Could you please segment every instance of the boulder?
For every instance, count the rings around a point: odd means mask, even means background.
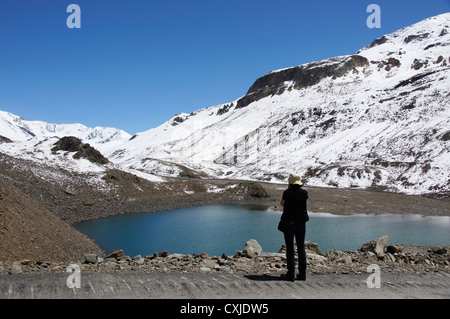
[[[160,253],[159,256],[160,257],[168,257],[169,256],[169,252],[168,251],[164,251]]]
[[[11,267],[11,274],[19,274],[23,272],[23,270],[21,266],[20,262],[14,262]]]
[[[396,245],[387,245],[386,247],[386,251],[391,254],[400,253],[402,252],[402,248],[400,246]]]
[[[362,245],[360,249],[361,252],[375,252],[376,241],[374,240],[367,242]]]
[[[444,248],[446,247],[432,246],[434,247],[431,247],[432,252],[436,254],[442,255],[446,253],[448,251]]]
[[[384,249],[387,243],[388,237],[389,236],[384,236],[380,238],[377,241],[375,248],[375,253],[379,256],[384,256]]]
[[[92,264],[97,263],[98,259],[98,256],[95,254],[86,254],[85,257],[85,263],[90,263]]]
[[[261,254],[262,252],[262,248],[259,244],[255,239],[250,239],[252,240],[247,241],[244,246],[244,251],[245,257],[250,258],[254,258],[258,256],[258,254]]]
[[[124,251],[122,250],[118,250],[114,252],[113,252],[106,257],[107,258],[113,258],[118,259],[124,256]]]

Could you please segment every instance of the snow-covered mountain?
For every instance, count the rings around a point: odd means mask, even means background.
[[[139,134],[108,154],[112,161],[138,169],[151,172],[179,173],[168,162],[180,163],[196,170],[218,177],[244,178],[277,181],[292,171],[297,171],[308,179],[309,184],[345,187],[364,187],[377,186],[410,193],[425,193],[450,189],[450,156],[448,143],[450,132],[449,78],[450,72],[450,12],[423,21],[380,38],[353,55],[332,58],[272,72],[256,80],[246,95],[232,102],[203,109],[190,114],[178,114],[161,126]]]
[[[228,103],[202,109],[190,114],[179,114],[160,126],[129,138],[121,138],[113,143],[94,143],[96,147],[114,164],[124,169],[160,175],[179,176],[186,167],[202,176],[278,181],[282,180],[292,171],[300,172],[310,185],[346,187],[373,187],[415,194],[450,191],[450,154],[449,150],[450,130],[450,12],[423,21],[377,39],[371,44],[352,55],[337,57],[271,72],[256,80],[245,96]],[[6,143],[0,143],[0,151],[11,152],[13,145],[6,147]],[[0,135],[13,139],[2,126],[0,119]]]
[[[27,121],[16,115],[4,111],[0,111],[0,136],[3,136],[13,141],[25,141],[31,138],[35,138],[42,139],[57,136],[61,137],[68,136],[76,136],[86,143],[101,144],[129,139],[131,135],[122,130],[114,128],[99,127],[91,128],[81,124],[52,124],[40,121]]]

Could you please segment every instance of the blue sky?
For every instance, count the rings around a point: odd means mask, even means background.
[[[0,110],[8,111],[29,120],[40,120],[53,123],[81,123],[88,126],[108,126],[122,129],[132,134],[158,126],[176,114],[232,101],[244,95],[255,80],[269,71],[336,56],[350,54],[369,44],[376,38],[429,17],[450,11],[450,0],[390,0],[304,1],[281,0],[275,1],[257,0],[187,0],[181,1],[121,0],[1,0],[0,5]],[[68,4],[78,4],[81,9],[81,29],[69,29],[66,24]],[[379,4],[381,11],[381,28],[369,29],[366,24],[368,4]]]

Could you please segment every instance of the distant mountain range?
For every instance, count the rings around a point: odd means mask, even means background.
[[[332,58],[271,72],[256,80],[245,96],[227,103],[198,110],[190,114],[178,114],[160,126],[132,136],[115,128],[88,128],[80,124],[58,125],[35,121],[26,121],[15,115],[0,111],[0,151],[13,156],[76,170],[99,172],[110,166],[132,172],[156,181],[162,181],[158,176],[179,176],[189,171],[193,177],[232,178],[280,182],[293,170],[302,175],[309,185],[339,187],[377,188],[391,191],[418,194],[450,192],[450,12],[425,20],[374,40],[372,44],[351,55]],[[51,152],[53,145],[63,136],[74,136],[98,149],[110,162],[103,165],[77,160],[61,151]]]

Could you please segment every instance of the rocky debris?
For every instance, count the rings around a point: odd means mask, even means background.
[[[242,191],[245,195],[255,198],[261,198],[259,199],[268,198],[270,197],[265,188],[258,183],[254,182],[242,182],[238,184],[237,188]]]
[[[234,255],[210,256],[206,253],[189,255],[177,254],[171,254],[166,251],[145,256],[138,255],[132,258],[125,255],[122,250],[115,251],[106,257],[90,253],[85,255],[85,261],[79,263],[82,272],[115,272],[120,271],[167,272],[214,272],[237,273],[266,274],[281,273],[286,271],[285,247],[283,245],[278,252],[267,253],[259,249],[261,247],[256,240],[249,240],[244,246],[244,251],[239,251]],[[383,255],[375,253],[372,249],[360,249],[356,251],[342,251],[332,250],[326,253],[321,252],[318,244],[307,241],[305,244],[307,260],[307,271],[315,274],[338,273],[345,274],[354,273],[361,274],[367,272],[367,267],[372,264],[377,264],[385,272],[441,272],[450,273],[450,256],[449,251],[450,245],[439,247],[432,247],[397,244],[393,245],[386,245],[383,250]],[[65,273],[69,264],[61,262],[39,261],[35,262],[24,259],[20,261],[8,262],[0,262],[0,274],[45,273],[56,272]],[[374,247],[376,240],[363,244],[361,248]],[[258,254],[247,254],[251,251],[258,251]]]

